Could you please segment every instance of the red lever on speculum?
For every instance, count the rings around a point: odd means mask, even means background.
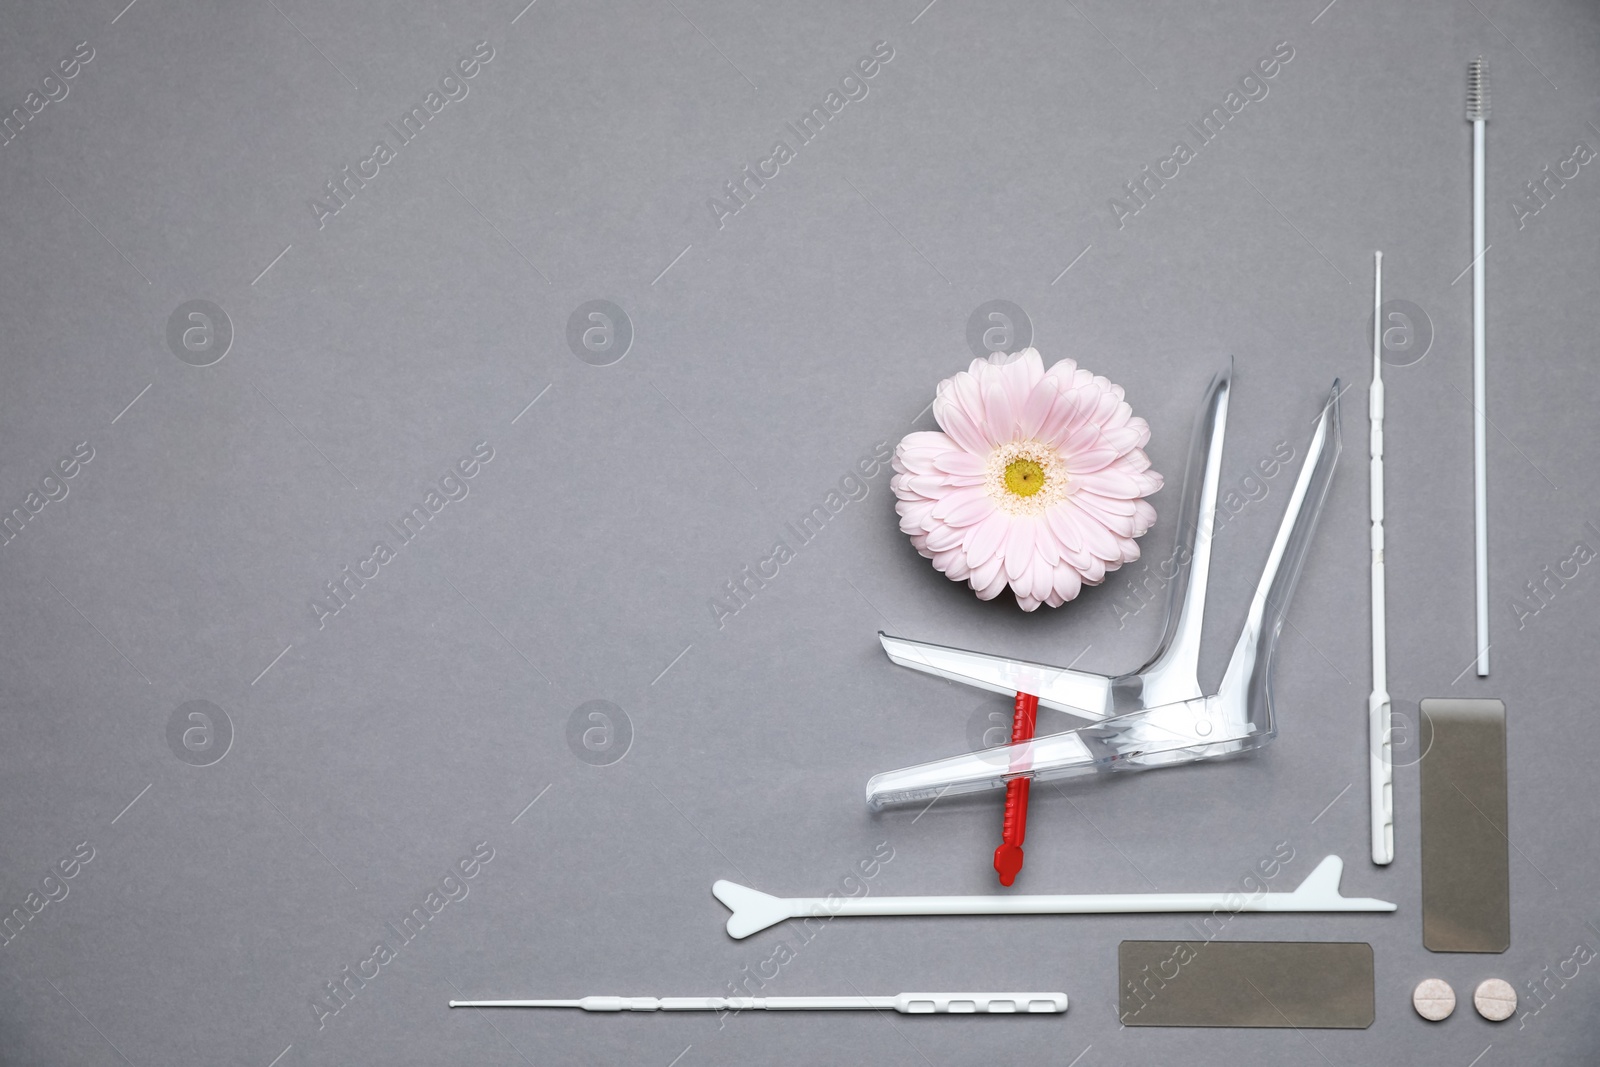
[[[1007,783],[1003,822],[1003,842],[994,853],[994,865],[1003,886],[1012,885],[1023,864],[1024,855],[1022,847],[1025,837],[1028,802],[1032,778],[1024,776],[1011,779]],[[1015,699],[1011,743],[1031,740],[1035,734],[1038,703],[1038,696],[1018,692]]]

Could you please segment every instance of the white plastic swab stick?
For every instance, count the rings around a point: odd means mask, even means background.
[[[893,996],[689,997],[636,997],[594,996],[564,1000],[450,1000],[449,1007],[504,1008],[575,1008],[592,1012],[648,1011],[843,1010],[891,1010],[904,1014],[1007,1014],[1066,1013],[1069,1004],[1065,992],[941,992],[937,993],[903,993]]]
[[[1329,855],[1292,892],[1247,894],[1238,892],[1051,895],[1023,895],[778,898],[726,880],[718,880],[712,887],[713,894],[734,913],[727,920],[727,931],[733,938],[743,938],[791,918],[854,916],[942,916],[1214,912],[1395,912],[1397,904],[1372,898],[1345,898],[1338,891],[1343,864],[1339,856]]]
[[[1375,252],[1374,282],[1373,377],[1369,393],[1370,445],[1370,469],[1371,625],[1373,688],[1369,696],[1369,799],[1372,861],[1385,866],[1394,859],[1391,711],[1390,695],[1387,690],[1383,435],[1385,395],[1381,376],[1382,348],[1382,251]]]
[[[1477,644],[1476,675],[1483,677],[1489,674],[1489,596],[1488,592],[1486,450],[1487,443],[1485,301],[1485,141],[1489,102],[1486,61],[1480,56],[1470,64],[1467,116],[1473,127],[1473,334],[1475,537],[1476,638]]]

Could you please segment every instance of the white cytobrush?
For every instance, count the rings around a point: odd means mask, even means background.
[[[1490,111],[1487,66],[1483,57],[1479,56],[1469,64],[1466,118],[1473,126],[1473,325],[1475,548],[1477,675],[1484,678],[1489,672],[1487,525],[1486,448],[1487,440],[1485,340],[1485,191],[1484,162],[1486,125]]]

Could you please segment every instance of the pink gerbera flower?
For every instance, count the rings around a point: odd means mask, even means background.
[[[993,599],[1009,584],[1023,610],[1032,611],[1042,604],[1058,607],[1124,564],[1140,558],[1136,539],[1152,527],[1157,513],[1144,498],[1164,484],[1142,449],[1151,435],[1145,419],[1133,416],[1121,387],[1064,359],[1045,371],[1038,351],[1030,348],[1013,355],[995,354],[939,383],[932,409],[943,432],[913,432],[900,441],[893,458],[896,509],[914,547],[952,581],[966,581],[982,600]]]

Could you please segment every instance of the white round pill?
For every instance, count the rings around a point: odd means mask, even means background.
[[[1432,1021],[1442,1021],[1452,1014],[1456,1005],[1456,998],[1452,987],[1445,981],[1435,978],[1430,978],[1419,983],[1412,994],[1413,1005],[1418,1014],[1425,1019]]]
[[[1518,999],[1515,989],[1508,983],[1496,977],[1484,981],[1475,990],[1473,1000],[1477,1010],[1485,1019],[1495,1022],[1504,1021],[1516,1013]]]

